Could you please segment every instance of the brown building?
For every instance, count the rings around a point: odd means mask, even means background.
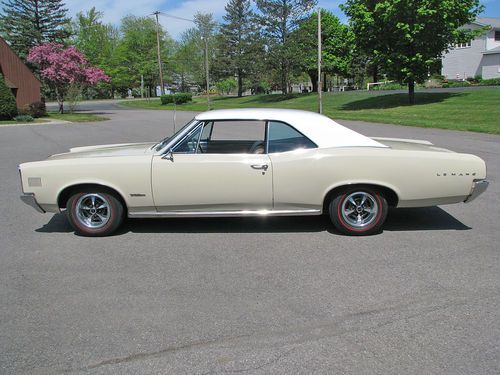
[[[12,91],[15,97],[16,97],[17,107],[20,108],[31,103],[41,100],[40,87],[41,89],[41,83],[30,70],[13,51],[5,41],[0,37],[0,72],[3,76],[7,85]]]

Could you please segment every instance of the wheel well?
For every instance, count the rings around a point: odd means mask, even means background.
[[[79,185],[74,185],[67,187],[59,194],[57,202],[60,209],[65,208],[70,197],[75,193],[81,191],[89,191],[98,189],[101,192],[111,194],[117,198],[123,206],[124,210],[127,210],[127,206],[121,194],[114,189],[104,185],[96,184],[77,184]]]
[[[345,188],[359,188],[366,187],[371,188],[378,191],[383,194],[387,201],[389,207],[396,207],[398,203],[399,199],[397,194],[391,189],[387,187],[379,185],[373,184],[354,184],[350,185],[345,185],[339,186],[329,191],[325,197],[323,204],[323,212],[328,214],[329,210],[329,205],[332,199],[342,192]]]

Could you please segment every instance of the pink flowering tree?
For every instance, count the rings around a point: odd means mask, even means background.
[[[101,81],[109,82],[110,78],[99,68],[89,66],[85,57],[75,46],[65,47],[61,44],[53,43],[42,44],[31,49],[28,56],[28,61],[38,65],[40,74],[55,92],[59,106],[59,112],[63,114],[64,108],[64,100],[67,92],[70,85],[77,84],[84,86],[92,86]]]

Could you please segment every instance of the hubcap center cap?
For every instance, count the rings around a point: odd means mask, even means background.
[[[363,211],[363,207],[359,206],[356,208],[357,213],[362,213]]]
[[[94,208],[93,208],[90,210],[91,214],[94,214],[98,211]]]

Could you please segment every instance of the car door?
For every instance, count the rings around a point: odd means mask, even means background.
[[[221,213],[248,211],[271,210],[273,201],[272,192],[272,166],[268,155],[264,153],[254,153],[257,148],[252,146],[261,142],[265,145],[265,124],[261,127],[248,122],[244,124],[237,121],[215,122],[203,122],[173,147],[167,159],[164,155],[154,155],[152,162],[152,190],[157,212],[179,212],[188,214]]]

